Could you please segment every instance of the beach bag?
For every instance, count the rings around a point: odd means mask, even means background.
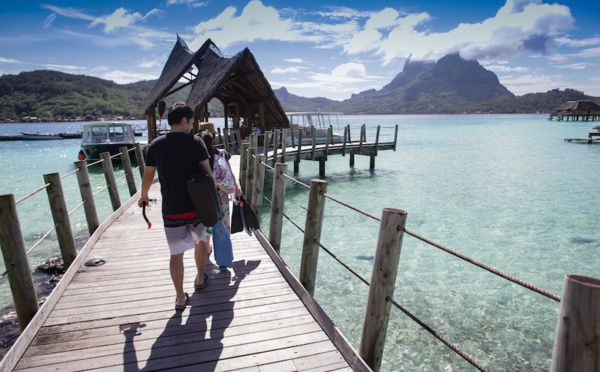
[[[213,171],[213,176],[219,189],[227,194],[233,193],[236,189],[235,184],[232,173],[226,158],[218,154],[214,154]]]
[[[219,197],[212,176],[199,164],[199,169],[187,182],[187,189],[193,205],[196,211],[201,219],[204,226],[209,227],[214,226],[220,219],[221,221],[222,211],[221,202]]]
[[[230,268],[232,267],[233,257],[232,244],[230,234],[225,225],[223,220],[219,220],[212,228],[212,235],[214,251],[214,255],[216,263],[220,266],[224,266]]]
[[[245,230],[251,237],[253,230],[259,230],[260,228],[258,219],[250,206],[246,201],[242,194],[239,198],[235,198],[233,202],[233,208],[231,216],[231,234],[243,231]]]

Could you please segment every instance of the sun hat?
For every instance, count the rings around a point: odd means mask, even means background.
[[[207,135],[210,135],[210,137],[214,137],[217,133],[215,130],[214,124],[211,122],[202,122],[204,123],[200,123],[199,133],[201,137],[203,137]]]

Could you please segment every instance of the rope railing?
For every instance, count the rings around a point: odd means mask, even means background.
[[[386,300],[392,304],[410,318],[431,334],[472,365],[481,371],[488,371],[484,367],[480,365],[450,342],[445,339],[445,338],[415,316],[398,303],[391,298],[387,296]]]
[[[87,200],[83,200],[85,201],[80,202],[75,208],[71,210],[68,214],[70,216],[82,206],[87,202]]]
[[[51,233],[55,231],[59,224],[60,223],[56,223],[53,228],[52,228],[41,237],[26,253],[28,255],[44,241]]]
[[[11,270],[15,268],[15,266],[16,265],[12,264],[10,265],[9,265],[8,269],[6,269],[4,273],[0,274],[0,280],[4,279],[8,274]]]
[[[19,199],[14,203],[17,204],[18,204],[23,201],[43,190],[50,186],[51,184],[49,183],[47,183],[41,187],[37,189],[33,192]]]
[[[93,196],[97,196],[99,194],[103,191],[107,189],[108,189],[109,186],[108,185],[103,187],[93,194]]]
[[[80,170],[78,169],[76,169],[60,177],[61,180],[66,178],[73,174],[74,174]]]
[[[486,369],[475,361],[451,342],[447,340],[441,335],[391,298],[387,297],[387,300],[408,316],[420,326],[426,330],[460,356],[480,371],[487,371]],[[315,239],[314,242],[324,251],[358,279],[368,286],[370,286],[370,282],[340,259],[319,241]],[[284,213],[281,214],[300,231],[304,234],[304,230],[288,216]],[[268,198],[263,196],[264,199],[271,203],[271,202]]]
[[[442,250],[490,272],[501,277],[547,297],[560,303],[561,297],[523,281],[514,277],[504,273],[485,264],[479,262],[464,255],[432,241],[404,228],[403,231],[408,234],[422,241]]]

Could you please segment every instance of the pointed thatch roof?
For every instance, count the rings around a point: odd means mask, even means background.
[[[161,100],[181,87],[173,89],[179,80],[195,66],[197,70],[196,75],[191,74],[190,82],[192,89],[186,101],[197,113],[213,98],[219,99],[223,104],[228,112],[238,114],[240,118],[250,119],[257,114],[262,122],[267,128],[282,128],[289,127],[289,121],[281,105],[277,99],[269,83],[260,69],[253,55],[247,48],[232,57],[225,57],[209,38],[196,53],[192,53],[182,39],[178,36],[177,42],[166,64],[160,77],[140,111],[147,115],[153,112]]]

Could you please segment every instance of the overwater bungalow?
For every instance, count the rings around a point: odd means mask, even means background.
[[[593,121],[600,120],[600,105],[590,100],[579,100],[575,101],[568,101],[555,108],[550,114],[549,121],[556,117],[558,121],[566,120],[567,121]]]
[[[177,41],[157,82],[139,112],[147,117],[148,129],[148,140],[152,141],[158,134],[156,125],[157,109],[159,119],[167,109],[164,99],[188,86],[192,86],[186,102],[197,113],[193,131],[198,131],[198,121],[209,121],[210,117],[208,102],[215,98],[223,104],[225,120],[225,130],[238,130],[244,121],[247,125],[254,119],[263,131],[275,128],[289,128],[289,120],[254,57],[248,48],[231,57],[224,56],[214,43],[209,38],[196,52],[192,52],[178,35]]]

